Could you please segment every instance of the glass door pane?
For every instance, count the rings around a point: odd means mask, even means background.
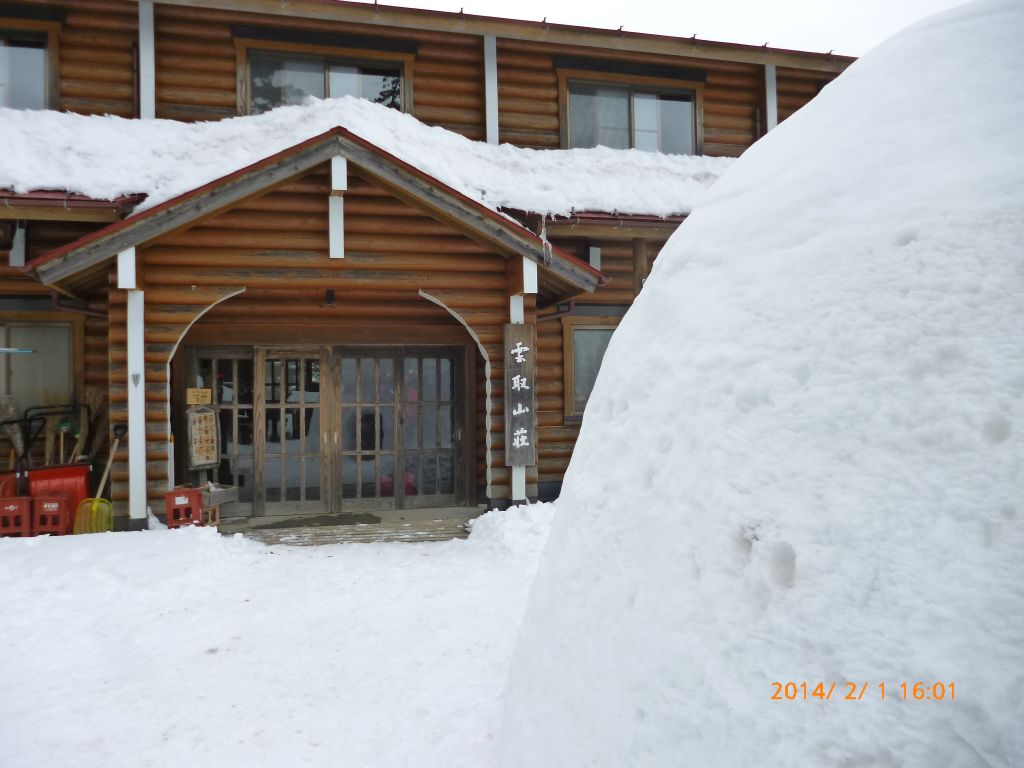
[[[322,465],[326,443],[322,429],[321,381],[323,372],[323,361],[320,354],[297,351],[267,351],[262,356],[261,368],[263,439],[261,467],[261,483],[265,514],[319,513],[324,511],[327,496],[322,489]]]
[[[403,436],[402,443],[404,479],[404,507],[442,506],[456,503],[459,453],[458,403],[461,398],[457,385],[456,354],[444,351],[422,351],[407,350],[402,357],[403,408],[402,417]]]
[[[339,457],[341,484],[340,494],[342,511],[394,509],[400,489],[396,489],[397,443],[397,407],[396,358],[394,352],[386,350],[342,350],[339,357],[340,425],[340,453]]]

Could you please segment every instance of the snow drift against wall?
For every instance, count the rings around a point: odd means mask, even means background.
[[[660,215],[687,214],[733,159],[666,155],[638,151],[609,149],[535,150],[471,141],[444,128],[427,126],[411,116],[364,100],[348,97],[280,108],[261,115],[190,124],[167,120],[131,120],[110,116],[83,116],[53,112],[0,109],[0,144],[5,150],[0,169],[0,187],[20,192],[54,188],[106,200],[137,192],[150,195],[138,210],[156,205],[334,128],[339,125],[493,209],[502,207],[532,212],[566,215],[579,210]]]
[[[813,102],[745,153],[665,247],[642,293],[611,342],[574,453],[514,658],[506,703],[503,762],[508,768],[624,766],[1020,766],[1024,755],[1024,309],[1024,4],[1006,0],[968,6],[917,24],[854,64]],[[772,701],[773,681],[840,684],[831,700]],[[917,682],[954,684],[956,701],[902,701],[898,685]],[[861,701],[845,701],[846,682],[869,685]]]

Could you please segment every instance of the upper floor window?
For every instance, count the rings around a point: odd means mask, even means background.
[[[19,109],[45,109],[47,105],[47,55],[46,34],[0,29],[0,106]]]
[[[402,68],[400,64],[378,63],[361,63],[316,56],[306,56],[274,51],[250,51],[249,56],[249,112],[256,115],[279,106],[301,103],[308,96],[323,98],[349,95],[367,99],[395,109],[402,110]]]
[[[647,151],[681,154],[693,154],[697,153],[695,97],[692,91],[672,91],[641,87],[598,84],[583,82],[569,82],[568,87],[568,145],[573,148],[586,148],[600,146],[621,149],[635,148]]]

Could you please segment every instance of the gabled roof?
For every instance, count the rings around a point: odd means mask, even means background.
[[[564,294],[594,290],[603,280],[601,273],[575,257],[551,245],[529,229],[380,148],[343,127],[335,128],[90,234],[31,261],[24,270],[34,274],[46,285],[67,289],[89,282],[117,253],[187,225],[341,155],[398,195],[488,242],[504,253],[520,255],[539,263]]]

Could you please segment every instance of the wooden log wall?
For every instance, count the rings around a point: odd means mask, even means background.
[[[758,123],[763,96],[763,68],[757,65],[597,50],[590,48],[559,47],[548,44],[507,40],[498,40],[499,118],[501,141],[534,148],[556,148],[560,146],[558,75],[554,61],[555,56],[570,55],[611,60],[617,59],[699,69],[707,71],[707,81],[704,90],[704,154],[737,156],[760,136]]]
[[[59,110],[86,114],[110,114],[133,118],[136,114],[133,48],[137,41],[137,3],[132,0],[64,0],[58,3],[51,0],[21,0],[20,4],[59,9],[65,13],[59,36]]]
[[[507,261],[491,249],[472,240],[448,224],[431,218],[350,168],[349,188],[345,195],[345,259],[327,258],[329,167],[325,166],[205,220],[200,224],[159,238],[141,250],[140,272],[146,295],[146,370],[147,458],[150,504],[160,506],[167,483],[168,360],[174,345],[203,306],[229,290],[244,286],[245,292],[214,306],[193,328],[193,333],[217,339],[216,344],[251,345],[286,336],[293,343],[329,338],[332,344],[373,343],[381,333],[414,333],[407,343],[421,343],[438,334],[473,344],[469,335],[451,314],[418,294],[421,289],[437,296],[467,321],[492,356],[491,385],[495,406],[492,421],[492,450],[478,469],[478,483],[483,483],[490,462],[494,498],[508,497],[509,476],[504,464],[501,349],[503,324],[508,321]],[[127,416],[125,292],[113,290],[110,305],[110,385],[113,419]],[[127,452],[122,452],[114,472],[114,498],[122,515],[127,498]],[[482,409],[475,415],[478,432],[486,422]],[[327,304],[325,291],[335,290],[335,305]],[[482,377],[483,361],[476,366]]]
[[[231,32],[231,24],[264,25],[270,29],[381,36],[380,28],[356,24],[161,5],[156,5],[157,116],[184,120],[208,120],[237,115],[237,79],[236,48]],[[417,42],[418,48],[413,67],[413,115],[424,122],[445,127],[473,139],[484,139],[483,39],[474,36],[432,33],[413,30],[386,29],[385,36]]]
[[[780,123],[790,116],[816,96],[824,86],[837,76],[835,73],[817,72],[787,68],[778,68],[776,73],[778,108],[778,119]]]
[[[543,483],[561,482],[570,460],[579,432],[579,423],[566,423],[564,413],[564,369],[563,326],[560,319],[544,319],[545,312],[540,312],[537,321],[538,371],[544,371],[544,378],[538,384],[537,400],[539,449],[538,454],[538,482]],[[635,247],[634,239],[616,239],[585,241],[575,238],[557,239],[555,244],[581,258],[586,258],[587,246],[601,247],[602,271],[611,279],[593,293],[576,297],[576,316],[609,316],[598,307],[617,304],[624,309],[633,302],[638,254],[643,260],[639,267],[640,277],[646,277],[665,242],[661,237],[651,235],[642,248]]]

